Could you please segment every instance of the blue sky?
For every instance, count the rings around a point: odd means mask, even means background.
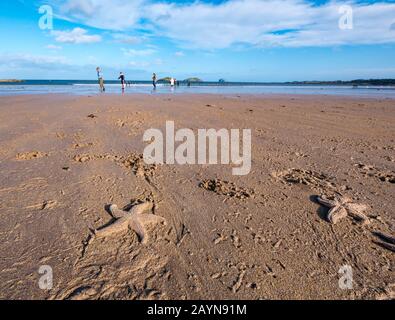
[[[161,77],[170,75],[180,79],[196,76],[206,80],[216,81],[221,78],[231,81],[346,80],[361,78],[395,78],[395,1],[341,1],[269,0],[156,1],[134,0],[18,0],[14,1],[0,1],[0,35],[2,42],[0,49],[0,78],[43,79],[96,79],[95,66],[102,66],[106,79],[115,79],[120,71],[125,72],[128,79],[147,80],[154,71]],[[53,12],[53,29],[42,29],[38,25],[44,14],[38,13],[41,5],[49,5]]]

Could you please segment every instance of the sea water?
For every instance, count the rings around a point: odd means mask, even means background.
[[[167,84],[158,84],[156,90],[153,89],[152,83],[141,81],[132,81],[130,86],[126,87],[125,94],[218,94],[233,95],[252,94],[257,95],[264,94],[271,95],[269,94],[312,95],[324,95],[347,96],[374,98],[395,98],[395,87],[367,86],[361,86],[355,87],[343,85],[342,86],[328,85],[275,85],[256,83],[226,83],[202,82],[188,86],[184,83],[177,87],[172,87]],[[21,83],[0,83],[0,96],[24,95],[29,94],[61,94],[84,95],[95,95],[100,94],[98,85],[96,81],[64,80],[28,80]],[[108,81],[106,84],[106,94],[121,94],[121,84],[116,81]]]

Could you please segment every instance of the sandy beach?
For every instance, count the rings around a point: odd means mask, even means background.
[[[0,299],[387,299],[395,297],[394,246],[381,235],[395,236],[395,142],[395,100],[319,96],[209,95],[163,95],[94,96],[48,95],[0,97]],[[247,176],[233,176],[230,165],[146,165],[142,159],[144,131],[151,128],[164,129],[167,120],[175,121],[176,128],[252,129],[252,169]],[[120,217],[111,217],[108,206],[114,204],[122,209],[146,201],[152,203],[151,214],[162,218],[161,222],[148,224],[145,244],[131,228],[102,237],[95,236],[95,231]],[[369,220],[363,221],[349,213],[335,224],[328,221],[328,208],[317,202],[317,195],[349,197],[348,203],[367,205],[363,210]],[[39,286],[39,268],[44,265],[53,268],[53,290],[41,290]],[[350,266],[353,272],[353,289],[339,288],[340,268]]]

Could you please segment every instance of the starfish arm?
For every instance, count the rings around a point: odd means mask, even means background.
[[[336,224],[339,221],[347,216],[347,212],[345,208],[342,206],[334,206],[328,213],[328,221],[332,223],[332,224]]]
[[[324,206],[329,208],[333,208],[334,207],[338,205],[336,204],[338,204],[336,200],[330,200],[322,196],[321,197],[317,197],[317,199],[318,203],[319,203]]]
[[[129,226],[138,236],[140,242],[144,244],[146,244],[148,241],[148,234],[143,224],[137,219],[132,219],[129,224]]]
[[[369,207],[367,205],[361,204],[352,203],[348,203],[347,206],[350,211],[352,210],[353,211],[358,211],[362,212],[367,210]]]
[[[350,203],[346,205],[346,208],[349,214],[355,218],[359,220],[365,221],[369,221],[369,218],[362,212],[364,211],[369,207],[365,206],[367,205]]]
[[[167,221],[162,217],[152,214],[141,214],[143,215],[139,215],[138,218],[139,221],[144,224],[149,224],[164,223]]]
[[[385,241],[387,242],[395,245],[395,237],[391,236],[388,235],[381,232],[376,232],[375,234],[380,238]]]
[[[130,213],[130,214],[134,215],[138,215],[148,211],[151,211],[153,208],[153,204],[150,202],[144,202],[146,203],[139,204],[133,207]]]
[[[117,205],[111,205],[109,208],[109,210],[111,214],[114,218],[119,218],[123,217],[128,214],[128,213],[124,211],[119,209]]]
[[[340,204],[345,204],[353,202],[351,201],[353,200],[349,197],[345,196],[341,196],[338,201],[339,201]]]
[[[99,229],[95,231],[95,235],[100,238],[101,237],[105,237],[117,232],[119,232],[123,230],[127,227],[129,220],[127,217],[124,217],[119,219],[110,225],[106,227]]]
[[[395,252],[395,245],[393,244],[388,243],[384,242],[377,242],[375,243],[393,252]]]
[[[150,224],[164,223],[166,222],[164,218],[151,214],[137,214],[139,215],[134,215],[133,218],[130,223],[130,226],[137,234],[141,243],[146,244],[148,241],[148,233],[145,228],[145,225]]]

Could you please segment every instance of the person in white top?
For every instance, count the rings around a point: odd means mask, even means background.
[[[96,69],[99,83],[100,89],[101,92],[105,92],[104,79],[102,71],[101,71],[100,67],[97,67]]]
[[[175,79],[173,77],[170,79],[170,83],[173,88],[175,84]]]

